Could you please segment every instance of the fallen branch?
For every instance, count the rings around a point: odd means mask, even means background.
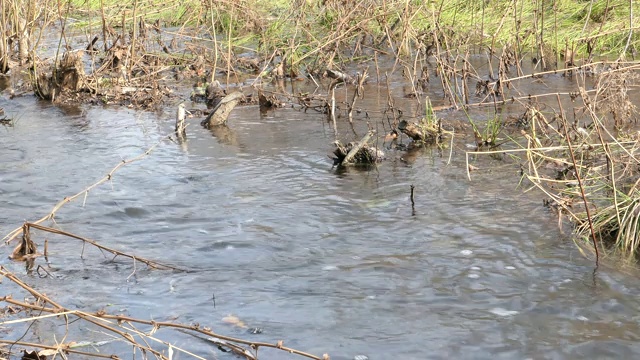
[[[348,152],[344,159],[342,160],[341,165],[345,166],[353,162],[353,160],[356,155],[368,142],[371,137],[375,134],[375,130],[370,130],[358,143],[354,145],[352,149]]]
[[[122,252],[102,245],[93,240],[68,232],[53,228],[31,223],[25,223],[25,225],[28,229],[33,228],[55,234],[63,235],[72,238],[77,239],[90,244],[100,249],[108,252],[116,256],[121,256],[129,258],[135,261],[141,262],[153,268],[160,269],[167,269],[183,271],[184,270],[173,266],[163,264],[144,258]]]
[[[251,349],[256,350],[260,347],[279,349],[290,353],[316,360],[324,360],[329,358],[325,354],[322,358],[308,353],[284,346],[282,340],[276,343],[254,342],[215,333],[208,329],[197,324],[189,325],[140,319],[122,315],[114,315],[108,314],[102,311],[92,313],[76,310],[71,310],[63,307],[24,283],[14,275],[6,270],[4,267],[0,266],[0,274],[23,288],[35,297],[54,306],[48,307],[28,303],[15,300],[8,296],[0,298],[0,300],[23,308],[41,312],[46,312],[56,314],[74,315],[80,318],[117,333],[133,344],[138,346],[129,333],[120,331],[111,327],[111,325],[116,325],[121,327],[123,323],[134,323],[152,326],[153,328],[152,333],[161,328],[166,328],[177,329],[182,331],[193,332],[220,340],[222,340],[217,342],[207,339],[219,345],[229,342],[228,347],[238,349],[238,344],[247,345]]]

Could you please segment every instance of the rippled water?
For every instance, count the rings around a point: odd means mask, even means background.
[[[285,340],[285,345],[320,355],[328,352],[332,359],[352,359],[361,353],[372,359],[514,359],[632,358],[640,356],[639,273],[604,267],[593,273],[593,264],[557,229],[556,218],[541,206],[541,196],[516,188],[519,180],[516,168],[485,160],[488,166],[466,179],[464,152],[470,134],[458,135],[450,164],[448,151],[429,150],[413,155],[388,150],[386,161],[373,170],[336,172],[327,156],[332,149],[333,131],[323,115],[282,109],[261,116],[256,107],[237,108],[230,119],[231,131],[214,134],[198,125],[199,119],[190,120],[187,145],[163,140],[147,159],[124,166],[110,181],[58,212],[56,226],[121,250],[188,268],[190,272],[166,272],[136,267],[124,259],[114,262],[89,248],[81,259],[81,243],[36,232],[37,243],[49,238],[52,279],[25,275],[22,264],[13,264],[3,255],[0,263],[28,279],[29,283],[68,307],[126,313],[140,318],[206,324],[218,332],[259,341]],[[0,103],[17,121],[13,127],[0,127],[0,201],[2,234],[46,214],[57,202],[104,176],[120,161],[142,153],[173,130],[173,111],[153,113],[111,108],[59,108],[25,97]],[[179,333],[159,331],[158,335],[207,357],[232,358],[209,345]],[[230,314],[265,332],[255,335],[222,320]],[[44,320],[31,330],[35,333],[64,333]],[[386,91],[377,99],[361,104],[368,109],[384,110]],[[363,133],[367,121],[374,125],[382,116],[373,112],[370,119],[357,118],[357,130]],[[75,340],[109,340],[105,334],[88,331]],[[260,359],[297,358],[280,352],[264,350]],[[414,216],[408,196],[411,184],[416,188]],[[1,293],[20,293],[5,281]],[[477,110],[473,116],[486,117],[490,110]],[[349,126],[341,126],[340,134],[349,136]],[[410,107],[410,100],[398,100],[398,105]],[[5,335],[16,339],[18,331]],[[448,118],[462,115],[444,113]]]

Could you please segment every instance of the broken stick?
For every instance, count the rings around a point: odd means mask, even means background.
[[[353,147],[342,161],[341,165],[345,166],[346,165],[352,162],[355,156],[358,152],[361,149],[365,146],[371,137],[375,134],[375,130],[371,130],[367,132],[367,133],[358,143],[353,146]]]

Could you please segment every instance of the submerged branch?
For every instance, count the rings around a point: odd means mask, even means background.
[[[108,252],[113,254],[117,256],[121,256],[129,258],[135,261],[139,261],[153,268],[160,269],[169,269],[182,271],[184,270],[170,265],[162,264],[155,261],[122,252],[108,247],[100,244],[95,241],[72,233],[49,227],[48,227],[33,223],[24,223],[29,228],[33,228],[55,234],[57,234],[72,238],[77,239],[90,244],[100,249]]]
[[[71,310],[56,303],[44,295],[27,285],[0,265],[0,274],[23,288],[37,298],[42,300],[54,306],[52,307],[47,307],[19,301],[7,296],[0,298],[0,300],[23,308],[41,312],[56,314],[74,315],[82,319],[90,322],[112,332],[119,334],[134,345],[143,348],[140,344],[133,339],[129,333],[117,330],[113,326],[119,327],[126,331],[131,331],[131,329],[123,328],[122,324],[127,323],[134,323],[153,327],[152,333],[161,328],[166,328],[200,334],[219,340],[235,344],[228,344],[225,347],[239,347],[236,344],[246,345],[251,349],[256,350],[261,347],[277,349],[293,354],[316,360],[321,360],[328,359],[328,356],[320,357],[309,353],[284,346],[282,340],[276,343],[256,342],[219,334],[197,324],[191,325],[167,322],[159,322],[151,320],[140,319],[128,316],[107,314],[103,311],[93,312],[86,312],[78,310]],[[151,349],[145,346],[146,350],[151,350]],[[166,360],[166,357],[162,356],[160,357]],[[216,343],[220,346],[225,344]]]
[[[170,138],[174,134],[170,134],[165,136],[155,144],[149,148],[143,153],[133,158],[123,160],[119,163],[106,175],[98,181],[72,196],[66,197],[61,201],[57,203],[49,213],[38,220],[30,222],[30,224],[39,224],[49,219],[53,219],[57,211],[65,205],[83,195],[86,197],[91,190],[108,181],[113,179],[114,174],[123,166],[143,159],[147,156],[159,145],[165,140]],[[15,229],[5,236],[1,240],[8,244],[14,239],[22,234],[23,229],[22,226]]]

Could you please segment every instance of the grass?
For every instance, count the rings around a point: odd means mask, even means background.
[[[617,56],[626,43],[630,28],[640,28],[640,23],[637,19],[630,24],[629,16],[632,5],[634,14],[640,14],[640,3],[635,1],[621,0],[584,1],[566,0],[500,1],[492,0],[480,2],[474,1],[459,0],[445,2],[440,19],[445,28],[455,29],[459,37],[471,36],[473,42],[487,46],[506,43],[517,44],[520,49],[535,51],[543,43],[557,54],[563,53],[566,43],[576,54],[585,55],[591,53]],[[631,42],[637,47],[640,37],[635,33]]]
[[[374,45],[399,51],[406,55],[421,42],[431,43],[437,37],[443,47],[451,49],[462,46],[484,51],[489,48],[494,51],[507,44],[517,47],[520,52],[545,53],[551,63],[555,63],[570,48],[574,55],[584,56],[592,54],[618,56],[623,48],[632,53],[640,47],[640,36],[634,32],[627,48],[630,28],[640,28],[640,22],[629,18],[632,5],[634,14],[640,14],[640,2],[625,0],[578,1],[572,0],[498,0],[476,1],[472,0],[428,1],[391,0],[378,2],[371,0],[348,2],[339,1],[281,0],[272,2],[263,0],[223,1],[168,0],[160,3],[150,0],[137,0],[126,4],[113,0],[70,0],[71,7],[77,16],[84,18],[80,25],[99,25],[101,12],[117,23],[122,23],[123,13],[125,23],[131,24],[134,10],[149,23],[158,20],[169,26],[193,26],[216,27],[216,35],[232,38],[232,44],[237,39],[254,39],[257,49],[267,54],[287,46],[290,53],[301,52],[300,59],[309,58],[303,55],[319,47],[324,54],[330,46],[349,48],[363,35],[369,35]]]
[[[428,142],[438,143],[440,142],[440,138],[443,132],[441,125],[441,120],[437,118],[436,114],[433,109],[431,101],[428,96],[425,101],[425,115],[418,124],[422,131],[425,135],[425,140],[428,140]]]
[[[523,179],[521,185],[527,184],[539,190],[551,200],[546,204],[557,212],[560,224],[565,218],[573,223],[577,237],[594,245],[597,260],[601,251],[614,252],[625,257],[637,260],[640,253],[640,194],[638,177],[640,173],[640,136],[637,132],[638,111],[630,100],[634,95],[629,91],[637,79],[637,61],[629,65],[615,67],[601,66],[595,71],[599,74],[592,79],[594,88],[586,92],[584,85],[585,78],[579,79],[579,87],[571,107],[574,112],[571,116],[563,108],[559,93],[555,95],[558,101],[555,107],[549,102],[542,104],[526,103],[526,111],[519,121],[526,120],[527,129],[520,129],[520,136],[508,135],[507,148],[483,152],[488,155],[496,154],[516,156],[515,163],[520,165]],[[474,125],[474,132],[479,133],[478,127]]]
[[[593,225],[599,238],[609,243],[610,247],[617,250],[625,256],[636,259],[640,248],[640,192],[635,189],[627,194],[620,192],[617,195],[616,201],[607,201],[607,205],[599,209],[594,214],[593,219]],[[586,222],[577,227],[576,231],[580,234],[586,234],[590,231],[588,223]]]

